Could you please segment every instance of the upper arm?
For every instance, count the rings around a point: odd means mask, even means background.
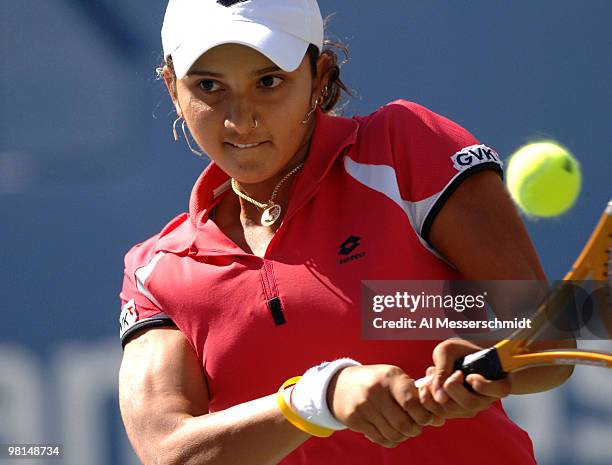
[[[199,360],[185,337],[179,330],[170,328],[156,329],[146,329],[128,341],[125,347],[119,375],[119,397],[121,413],[129,439],[144,464],[152,462],[151,458],[158,455],[160,445],[177,427],[184,419],[208,413],[209,398],[203,369]]]
[[[497,290],[498,296],[489,295],[493,299],[497,298],[496,313],[505,319],[517,315],[507,314],[517,309],[512,305],[527,303],[531,308],[518,308],[519,312],[533,313],[546,290],[546,278],[539,260],[523,223],[499,176],[495,172],[487,171],[469,176],[448,199],[433,222],[430,235],[431,244],[459,270],[466,279],[477,280],[513,280],[513,283],[505,283],[502,287],[488,288]],[[534,342],[533,348],[577,347],[574,339],[559,340],[545,338],[541,341]]]
[[[492,171],[485,171],[474,174],[463,181],[445,203],[438,213],[432,224],[429,237],[432,245],[461,272],[466,279],[481,280],[505,279],[510,280],[546,280],[539,260],[520,217],[498,174]]]

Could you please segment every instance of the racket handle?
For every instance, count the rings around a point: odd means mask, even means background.
[[[504,378],[506,374],[502,367],[497,351],[494,346],[468,355],[455,361],[454,369],[462,371],[465,377],[473,373],[481,375],[490,380],[498,380]],[[417,388],[429,384],[434,376],[426,376],[415,381],[414,383]],[[471,392],[472,390],[470,385],[464,382],[464,384]]]
[[[417,389],[421,387],[429,384],[433,378],[432,374],[428,376],[426,376],[414,381],[414,384]]]

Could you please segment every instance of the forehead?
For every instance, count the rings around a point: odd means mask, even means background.
[[[241,44],[223,44],[212,48],[199,57],[190,70],[209,69],[212,71],[226,68],[251,70],[257,68],[261,68],[275,66],[273,62],[264,55],[252,48]]]

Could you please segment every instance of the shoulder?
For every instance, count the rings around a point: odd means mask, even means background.
[[[166,251],[177,252],[189,248],[187,239],[190,223],[188,215],[184,213],[174,218],[158,233],[143,242],[136,244],[126,253],[123,283],[119,296],[122,303],[121,312],[119,317],[120,335],[123,346],[135,334],[146,328],[165,326],[174,326],[174,322],[169,315],[164,312],[163,307],[149,288],[149,282],[154,270]]]
[[[360,126],[356,146],[353,155],[356,161],[375,164],[382,163],[390,165],[406,173],[439,172],[444,174],[441,179],[462,172],[476,165],[494,163],[501,167],[501,161],[494,149],[481,144],[470,132],[455,122],[419,104],[405,100],[396,100],[385,105],[369,115],[355,117]]]
[[[389,138],[390,142],[396,142],[400,140],[404,143],[409,142],[417,145],[424,142],[430,142],[443,141],[452,142],[454,146],[475,144],[476,140],[472,134],[460,125],[446,117],[439,114],[428,108],[417,103],[402,99],[398,99],[381,107],[369,115],[356,118],[360,125],[360,132],[363,137],[378,137]]]
[[[414,122],[422,121],[427,122],[434,119],[443,117],[426,107],[417,103],[403,99],[398,99],[387,103],[368,115],[357,118],[367,121],[380,121],[398,119],[403,119]]]
[[[188,249],[193,232],[191,222],[187,213],[181,213],[166,224],[160,232],[133,246],[125,255],[124,261],[126,270],[132,271],[145,266],[150,263],[159,252],[169,252],[180,253]]]

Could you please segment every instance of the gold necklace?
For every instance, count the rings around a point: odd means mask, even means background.
[[[282,210],[280,205],[274,202],[280,187],[287,179],[298,171],[303,167],[304,163],[301,163],[290,171],[278,182],[274,189],[268,202],[264,204],[253,199],[240,191],[236,181],[233,177],[231,180],[231,185],[234,192],[238,196],[259,208],[264,210],[261,217],[260,221],[262,225],[268,227],[272,225],[277,221],[281,214]]]

